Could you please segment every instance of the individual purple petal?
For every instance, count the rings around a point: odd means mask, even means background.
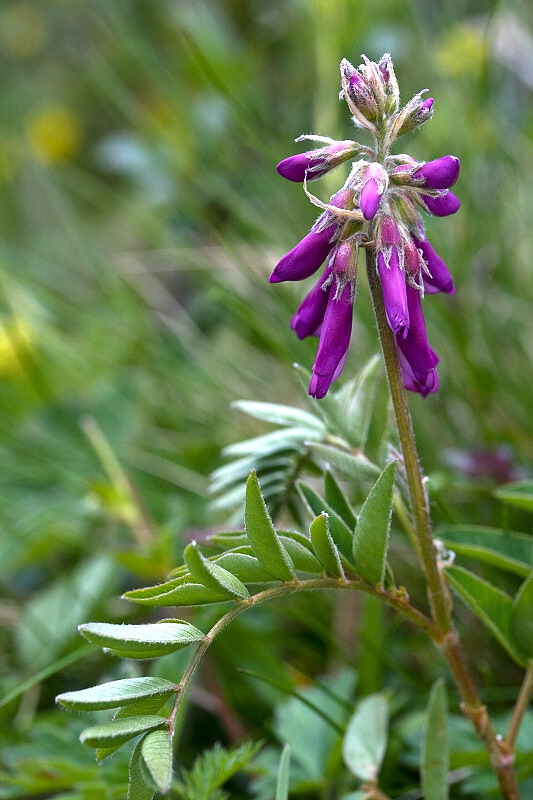
[[[366,220],[371,220],[376,214],[380,204],[383,194],[387,187],[388,178],[384,168],[379,164],[373,163],[368,166],[365,173],[363,186],[360,197],[360,208]]]
[[[293,281],[305,279],[316,272],[334,247],[333,237],[338,229],[338,224],[334,223],[319,232],[314,228],[288,253],[279,261],[269,279],[272,284],[288,280]]]
[[[417,180],[422,180],[424,186],[433,189],[448,189],[455,184],[459,175],[460,165],[460,160],[454,156],[449,155],[427,162],[414,173],[412,177]]]
[[[326,147],[291,156],[283,160],[278,164],[276,169],[281,176],[293,182],[303,182],[307,177],[308,181],[317,179],[325,174],[330,170],[350,157],[354,151],[355,142],[349,140],[345,140]]]
[[[430,242],[426,239],[420,239],[413,237],[414,242],[416,246],[422,253],[424,259],[429,269],[430,275],[424,274],[424,283],[427,288],[428,293],[444,292],[450,294],[455,293],[455,288],[453,279],[445,263],[436,252]]]
[[[378,251],[378,270],[382,287],[383,299],[388,323],[393,333],[406,336],[410,324],[407,300],[405,276],[399,265],[398,249],[393,247],[390,253],[388,266],[383,251]]]
[[[348,281],[337,298],[334,292],[330,292],[329,298],[324,318],[317,355],[313,367],[313,374],[309,387],[309,394],[319,399],[324,397],[333,381],[340,375],[343,360],[347,353],[351,335],[353,308],[352,296],[353,292],[352,283]]]
[[[438,390],[438,376],[435,368],[439,359],[429,344],[419,291],[407,285],[407,298],[410,322],[409,330],[405,339],[400,335],[396,336],[402,378],[406,389],[418,392],[424,396]]]
[[[310,336],[314,336],[319,335],[329,297],[331,287],[331,283],[326,287],[324,286],[331,274],[331,267],[328,266],[321,277],[310,292],[305,297],[291,321],[291,327],[300,339]]]
[[[460,206],[460,201],[450,190],[441,196],[437,197],[433,197],[426,195],[421,195],[423,201],[427,209],[432,215],[440,217],[448,216],[457,212]]]

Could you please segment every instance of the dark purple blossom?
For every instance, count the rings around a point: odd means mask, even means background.
[[[313,367],[313,373],[309,388],[309,394],[319,399],[325,396],[332,383],[341,374],[346,358],[351,336],[353,308],[353,291],[352,282],[347,282],[338,296],[336,292],[330,291],[321,331],[317,355]]]
[[[377,212],[383,195],[387,187],[388,181],[387,173],[381,165],[377,163],[372,163],[367,167],[363,180],[363,185],[360,196],[360,207],[364,217],[367,221],[373,219]]]
[[[307,235],[290,251],[279,261],[269,279],[272,284],[288,280],[292,281],[304,279],[315,273],[320,267],[333,248],[339,229],[339,223],[330,212],[325,212]],[[349,201],[351,197],[351,192],[347,190],[341,190],[331,200],[331,204],[340,208],[344,207]]]
[[[425,163],[424,165],[414,172],[412,177],[417,181],[421,181],[423,186],[426,186],[431,189],[448,189],[455,184],[459,176],[460,164],[460,160],[454,156],[448,155]]]
[[[306,179],[310,181],[320,178],[330,170],[355,154],[355,142],[347,140],[337,142],[326,147],[320,148],[291,156],[281,161],[277,166],[277,170],[280,175],[288,180],[295,182],[302,182]]]
[[[460,200],[450,191],[446,191],[442,196],[433,197],[426,195],[420,195],[428,212],[434,216],[443,217],[456,213],[460,207]]]
[[[450,294],[455,292],[455,288],[453,279],[445,263],[436,252],[430,242],[426,239],[421,240],[413,236],[414,243],[421,252],[424,260],[427,266],[427,271],[423,274],[425,291],[431,294],[441,292]]]
[[[332,282],[331,277],[331,268],[329,264],[325,271],[313,288],[305,297],[291,321],[291,327],[300,339],[310,336],[318,336],[320,332],[329,297]]]
[[[439,360],[436,354],[429,345],[419,290],[406,286],[410,325],[406,337],[396,334],[396,341],[400,364],[400,369],[404,385],[406,389],[417,392],[425,396],[438,390],[439,384],[436,366]]]
[[[405,274],[401,267],[400,257],[403,253],[399,229],[392,217],[384,217],[381,222],[379,233],[379,244],[377,258],[379,274],[382,288],[384,305],[388,323],[393,333],[406,336],[409,326],[409,315],[407,302]]]

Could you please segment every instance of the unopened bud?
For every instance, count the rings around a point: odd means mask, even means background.
[[[365,173],[360,198],[360,205],[362,213],[366,220],[371,220],[376,214],[380,204],[382,197],[388,186],[388,177],[386,172],[381,164],[374,162],[368,166]]]
[[[404,134],[413,130],[431,118],[433,114],[433,110],[434,98],[428,98],[422,102],[421,96],[416,98],[417,102],[413,102],[413,108],[406,117],[398,132],[398,136]]]

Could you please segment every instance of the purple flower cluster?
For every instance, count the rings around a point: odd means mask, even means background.
[[[375,139],[375,150],[350,140],[336,142],[318,137],[300,137],[326,142],[326,146],[284,159],[277,167],[279,173],[288,180],[302,182],[309,198],[324,211],[308,234],[278,262],[270,278],[272,283],[307,279],[326,264],[321,276],[301,304],[291,323],[298,337],[319,336],[319,344],[308,393],[321,399],[343,370],[350,342],[359,250],[363,246],[374,246],[377,252],[376,267],[380,280],[387,321],[395,340],[404,387],[425,396],[438,390],[437,356],[429,345],[422,308],[423,294],[454,293],[454,283],[449,271],[426,237],[422,213],[440,217],[456,213],[461,203],[450,190],[459,176],[460,159],[449,155],[427,162],[418,162],[408,155],[390,155],[390,148],[396,137],[417,128],[432,116],[434,101],[417,94],[400,110],[398,87],[391,58],[387,53],[377,64],[363,56],[365,63],[356,70],[346,59],[341,62],[341,98],[347,102],[355,125],[368,129]],[[306,184],[355,156],[364,156],[353,162],[350,173],[342,188],[325,204],[309,193]]]

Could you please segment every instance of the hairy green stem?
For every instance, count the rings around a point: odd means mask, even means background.
[[[514,760],[512,750],[496,733],[470,673],[458,635],[454,628],[451,616],[451,598],[438,563],[438,558],[433,541],[427,496],[418,457],[411,417],[401,377],[395,340],[387,321],[377,266],[377,255],[375,247],[368,246],[366,250],[368,281],[372,299],[400,441],[409,489],[414,527],[418,544],[415,549],[425,576],[429,604],[432,618],[441,634],[439,643],[461,695],[463,712],[471,721],[489,753],[491,764],[498,778],[503,797],[507,800],[521,800],[513,768]]]
[[[240,601],[218,620],[199,644],[183,674],[182,678],[177,686],[176,697],[169,718],[169,729],[172,736],[174,733],[177,716],[181,702],[190,684],[197,667],[207,650],[220,633],[242,612],[263,602],[300,591],[327,589],[339,589],[363,591],[379,598],[400,612],[412,622],[427,633],[433,640],[438,641],[441,634],[431,619],[409,604],[407,595],[379,588],[356,579],[352,580],[329,578],[318,578],[302,581],[296,581],[271,587]]]

